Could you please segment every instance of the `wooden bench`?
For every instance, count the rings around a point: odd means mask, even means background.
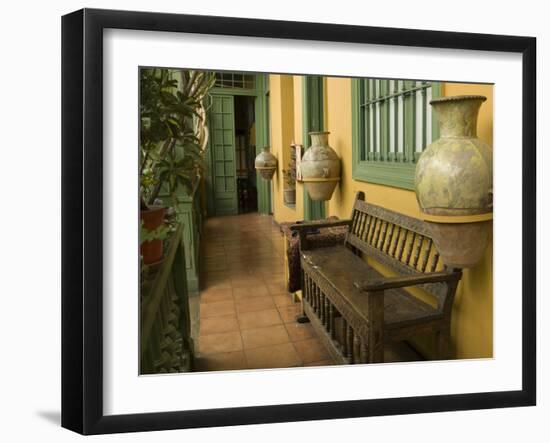
[[[365,202],[364,193],[358,192],[350,220],[341,220],[319,224],[308,223],[292,225],[291,229],[299,234],[302,275],[302,309],[321,339],[339,364],[384,362],[384,345],[392,342],[406,340],[416,335],[431,333],[436,334],[438,359],[448,358],[450,335],[451,310],[458,283],[462,275],[461,269],[448,269],[441,261],[424,222]],[[314,248],[308,243],[308,234],[324,227],[348,225],[348,230],[344,244],[330,247]],[[436,301],[435,308],[407,291],[404,287],[419,287]],[[365,256],[374,260],[394,272],[397,276],[385,277],[364,260]]]

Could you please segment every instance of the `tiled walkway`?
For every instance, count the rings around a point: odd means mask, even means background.
[[[299,324],[294,320],[301,311],[300,304],[293,302],[292,297],[286,290],[284,278],[283,239],[279,230],[270,217],[256,214],[211,218],[207,220],[205,225],[201,255],[200,327],[196,365],[198,371],[316,366],[334,364],[327,351],[320,342],[309,324]]]

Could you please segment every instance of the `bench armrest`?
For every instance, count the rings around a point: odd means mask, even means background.
[[[294,224],[289,227],[293,231],[303,232],[307,233],[319,229],[324,228],[344,226],[350,226],[353,220],[345,219],[343,220],[338,220],[330,221],[319,223],[312,222],[308,223],[304,223]]]
[[[384,278],[362,282],[355,282],[354,285],[359,290],[370,292],[382,291],[387,289],[391,289],[418,285],[432,283],[456,281],[460,279],[462,275],[462,271],[443,272],[437,272],[414,275],[393,277]]]

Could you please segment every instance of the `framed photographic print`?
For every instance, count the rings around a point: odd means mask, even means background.
[[[63,187],[62,426],[84,434],[93,434],[535,405],[536,399],[535,309],[536,212],[535,147],[536,143],[535,38],[217,17],[84,9],[62,17]]]

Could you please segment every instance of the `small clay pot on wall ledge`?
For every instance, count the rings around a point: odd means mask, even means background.
[[[421,155],[416,168],[415,179],[415,192],[420,207],[442,260],[448,267],[459,268],[474,267],[482,257],[489,241],[492,227],[493,187],[492,148],[477,137],[477,119],[479,110],[486,97],[482,96],[453,96],[430,101],[438,116],[440,131],[440,138],[427,147]]]
[[[284,201],[287,205],[288,204],[294,205],[296,202],[296,192],[295,188],[287,188],[289,189],[284,189]]]

